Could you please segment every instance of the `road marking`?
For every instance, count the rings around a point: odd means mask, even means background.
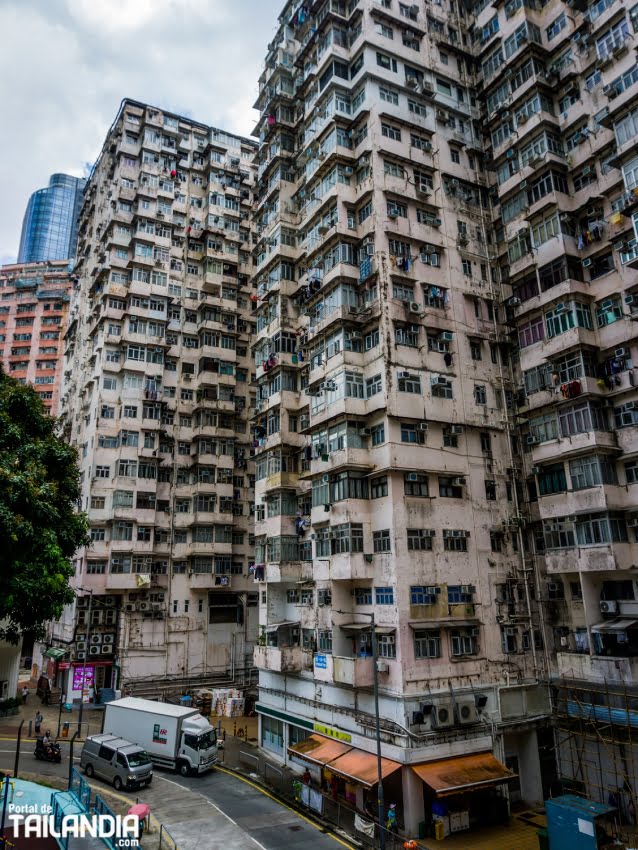
[[[272,800],[295,814],[300,818],[319,831],[323,830],[315,822],[305,816],[289,805],[275,797],[259,785],[244,777],[217,764],[215,769],[233,777],[245,783],[259,791]],[[346,842],[329,830],[323,833],[330,835],[333,839],[341,844],[349,850],[355,850],[354,847]]]
[[[201,797],[204,801],[213,807],[216,811],[222,815],[231,823],[252,841],[255,845],[263,850],[269,850],[265,846],[243,829],[238,823],[219,807],[219,806],[199,792],[194,791],[186,786],[164,777],[156,777],[163,781],[176,786],[183,790],[189,791],[194,794]]]

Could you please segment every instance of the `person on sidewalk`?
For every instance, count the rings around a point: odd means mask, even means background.
[[[22,696],[23,704],[26,704],[29,693],[27,686],[24,686],[22,690]]]
[[[36,712],[34,724],[35,730],[35,735],[39,737],[41,730],[41,725],[44,718],[39,710]]]

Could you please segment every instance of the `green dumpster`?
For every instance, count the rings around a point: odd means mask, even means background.
[[[539,845],[539,850],[550,850],[549,837],[547,828],[542,828],[537,830],[537,833]]]

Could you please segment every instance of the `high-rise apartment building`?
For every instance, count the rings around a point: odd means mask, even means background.
[[[47,263],[28,263],[7,265],[0,267],[0,360],[6,372],[23,383],[30,383],[34,385],[47,410],[53,415],[57,415],[63,369],[63,339],[66,327],[72,284],[67,260]]]
[[[76,273],[80,280],[66,339],[65,423],[67,436],[79,448],[83,491],[82,506],[90,517],[92,545],[77,557],[76,583],[79,589],[76,641],[66,693],[77,697],[83,669],[96,687],[115,687],[114,662],[119,669],[119,681],[141,687],[187,677],[194,683],[252,667],[252,650],[257,631],[257,594],[248,570],[252,541],[253,480],[249,438],[251,309],[248,290],[251,261],[249,210],[252,196],[254,143],[151,106],[124,100],[87,185],[80,223]]]
[[[41,262],[51,260],[60,260],[75,257],[78,227],[78,219],[86,179],[73,177],[65,174],[52,174],[48,187],[36,191],[30,197],[23,221],[18,259],[19,263]]]
[[[489,816],[495,787],[510,800],[540,800],[557,777],[603,803],[614,788],[626,813],[638,779],[630,738],[636,714],[638,638],[636,451],[634,368],[638,295],[636,153],[638,67],[635,58],[638,10],[618,1],[477,3],[328,0],[286,4],[260,80],[256,273],[257,289],[256,574],[260,582],[260,738],[263,746],[336,777],[337,789],[359,804],[376,780],[371,623],[376,625],[384,777],[410,829],[438,814],[447,829],[441,795],[459,824]],[[556,765],[549,725],[550,699],[556,722]]]
[[[638,769],[631,729],[637,725],[638,685],[638,511],[636,507],[638,395],[634,386],[638,336],[638,256],[636,237],[638,198],[638,66],[636,62],[638,6],[613,0],[572,3],[481,3],[476,17],[485,136],[497,193],[494,217],[502,274],[512,295],[505,303],[505,317],[514,332],[517,420],[520,426],[528,520],[525,544],[543,578],[540,589],[555,697],[558,773],[587,795],[606,804],[611,789],[625,818],[638,785]]]

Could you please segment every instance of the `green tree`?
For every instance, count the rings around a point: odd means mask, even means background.
[[[70,560],[80,546],[88,544],[88,525],[86,516],[76,510],[81,493],[76,451],[55,435],[56,420],[49,416],[35,391],[7,375],[0,366],[0,638],[17,643],[23,635],[39,639],[44,635],[46,622],[61,616],[64,605],[73,601],[74,593],[68,585],[74,570]]]

